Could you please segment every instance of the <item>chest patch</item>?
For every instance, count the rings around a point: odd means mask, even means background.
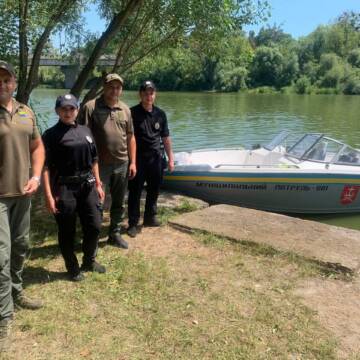
[[[28,113],[24,111],[19,111],[18,114],[20,117],[25,118],[29,117]]]
[[[155,129],[158,130],[159,130],[160,126],[159,122],[156,122],[154,125]]]

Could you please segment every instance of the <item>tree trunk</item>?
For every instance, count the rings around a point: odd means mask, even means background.
[[[54,12],[38,41],[36,45],[31,64],[29,72],[26,81],[26,85],[24,79],[22,79],[21,88],[21,92],[18,91],[16,96],[17,100],[23,103],[27,104],[29,100],[30,95],[38,80],[38,73],[41,55],[44,47],[46,44],[52,31],[59,22],[64,14],[64,13],[70,6],[74,4],[74,0],[62,0],[58,8]],[[27,71],[27,67],[21,68],[21,72]]]
[[[28,58],[27,30],[28,1],[19,1],[19,70],[18,83],[17,96],[18,100],[22,100],[24,96],[26,85],[27,72]]]
[[[98,41],[91,55],[86,64],[80,73],[75,83],[70,92],[77,97],[79,97],[86,84],[86,82],[90,74],[93,70],[104,49],[116,33],[125,22],[131,14],[136,8],[142,4],[143,0],[130,0],[127,5],[125,9],[116,15],[114,17],[108,27],[102,35]]]
[[[91,100],[96,97],[99,90],[101,89],[103,81],[103,77],[99,77],[96,81],[95,83],[89,91],[87,92],[82,101],[81,106],[87,102]]]

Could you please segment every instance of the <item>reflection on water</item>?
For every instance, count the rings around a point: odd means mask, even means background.
[[[300,95],[236,94],[159,92],[158,97],[158,104],[167,112],[175,151],[180,151],[204,148],[229,147],[240,146],[250,147],[255,144],[268,142],[274,135],[284,129],[292,131],[298,134],[306,132],[324,132],[329,136],[343,141],[355,147],[360,148],[360,102],[358,96],[324,95]],[[40,89],[34,91],[32,98],[36,112],[44,114],[48,119],[48,126],[56,123],[56,116],[53,110],[56,97],[60,94],[64,94],[67,90],[56,90]],[[348,215],[336,216],[311,217],[327,223],[360,229],[360,215]],[[130,106],[135,105],[138,101],[137,93],[125,91],[123,99]]]
[[[331,214],[328,214],[324,215],[304,215],[300,217],[307,220],[310,220],[319,221],[328,224],[345,227],[353,229],[360,230],[360,216],[357,214],[345,214],[339,215]]]

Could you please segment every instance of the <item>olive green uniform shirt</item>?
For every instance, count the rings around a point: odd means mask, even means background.
[[[24,195],[24,187],[29,180],[29,176],[31,164],[30,146],[30,142],[40,136],[36,124],[36,119],[32,110],[27,106],[18,102],[13,98],[13,109],[11,114],[8,110],[0,106],[0,198]]]
[[[92,131],[97,147],[99,159],[99,163],[106,165],[128,161],[128,155],[127,136],[133,134],[133,123],[130,110],[126,104],[120,101],[112,108],[106,105],[106,104],[102,96],[86,103],[79,114],[78,120],[79,124],[87,125]]]

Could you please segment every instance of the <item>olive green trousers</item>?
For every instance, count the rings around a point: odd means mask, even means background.
[[[128,185],[128,161],[118,164],[108,165],[104,165],[100,164],[99,168],[100,172],[100,176],[101,180],[106,188],[106,191],[110,191],[111,197],[110,219],[109,236],[117,232],[120,232],[122,220],[124,219],[125,208],[124,206],[125,200],[125,196],[127,191]]]
[[[22,283],[22,275],[24,262],[27,253],[29,242],[30,216],[30,197],[25,196],[0,198],[0,320],[11,317],[13,313],[13,295],[17,295],[23,290]]]

